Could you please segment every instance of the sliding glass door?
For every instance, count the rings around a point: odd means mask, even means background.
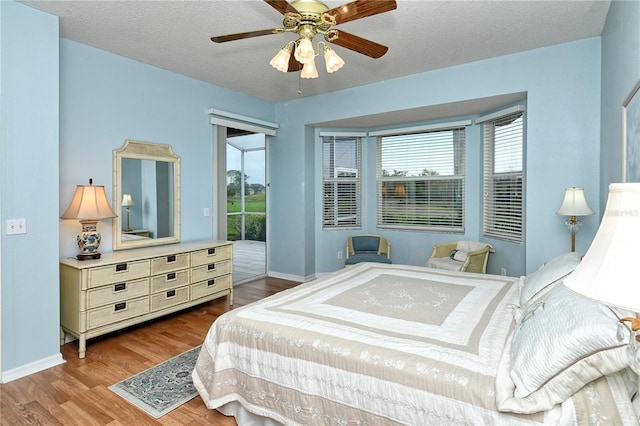
[[[234,242],[234,266],[233,270],[234,284],[244,282],[266,275],[266,187],[265,182],[266,176],[265,157],[266,147],[264,134],[252,133],[228,129],[227,136],[227,239]]]

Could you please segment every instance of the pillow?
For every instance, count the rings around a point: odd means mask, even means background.
[[[457,261],[462,262],[466,261],[467,257],[467,253],[461,250],[455,250],[451,251],[450,258]]]
[[[520,293],[520,304],[523,308],[527,303],[531,303],[540,297],[554,285],[558,284],[560,280],[572,272],[579,263],[582,257],[582,253],[570,252],[558,256],[543,264],[539,269],[525,277],[523,286]]]
[[[522,413],[533,413],[551,409],[554,405],[564,402],[585,385],[601,376],[619,371],[628,366],[627,346],[629,331],[624,327],[619,329],[617,316],[605,305],[585,298],[573,292],[562,285],[558,285],[523,311],[509,339],[502,355],[496,381],[496,403],[499,411]]]

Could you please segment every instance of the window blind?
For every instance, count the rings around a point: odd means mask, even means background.
[[[523,121],[524,117],[522,112],[517,112],[484,122],[484,170],[483,189],[484,193],[483,212],[483,221],[484,235],[515,242],[522,242],[523,218]]]
[[[465,128],[450,129],[428,132],[379,136],[377,147],[377,225],[381,228],[416,229],[421,230],[464,231],[465,144]]]
[[[322,211],[323,229],[359,228],[361,224],[361,138],[357,136],[322,136],[322,190],[323,204]]]

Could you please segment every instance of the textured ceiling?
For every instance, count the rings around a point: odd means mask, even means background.
[[[60,32],[62,37],[273,102],[279,102],[333,91],[526,50],[601,35],[610,1],[439,1],[397,0],[397,10],[340,25],[336,27],[387,46],[390,51],[380,59],[372,59],[335,45],[335,49],[347,63],[342,69],[332,74],[326,74],[322,57],[317,61],[320,77],[313,80],[300,80],[297,73],[281,73],[270,66],[269,61],[286,42],[296,38],[293,34],[277,34],[219,44],[210,42],[210,36],[280,27],[283,15],[261,0],[201,1],[66,1],[20,1],[60,17]],[[342,5],[343,1],[325,1],[330,8]]]

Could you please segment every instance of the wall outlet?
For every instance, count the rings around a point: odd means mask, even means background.
[[[507,274],[507,269],[505,268],[501,268],[501,275],[506,276]]]
[[[337,257],[338,259],[342,259],[343,257],[343,253],[342,251],[338,251],[337,253]]]
[[[26,219],[8,219],[7,222],[7,235],[26,234]]]
[[[210,211],[209,208],[205,207],[204,210],[204,217],[208,217],[210,215]]]

